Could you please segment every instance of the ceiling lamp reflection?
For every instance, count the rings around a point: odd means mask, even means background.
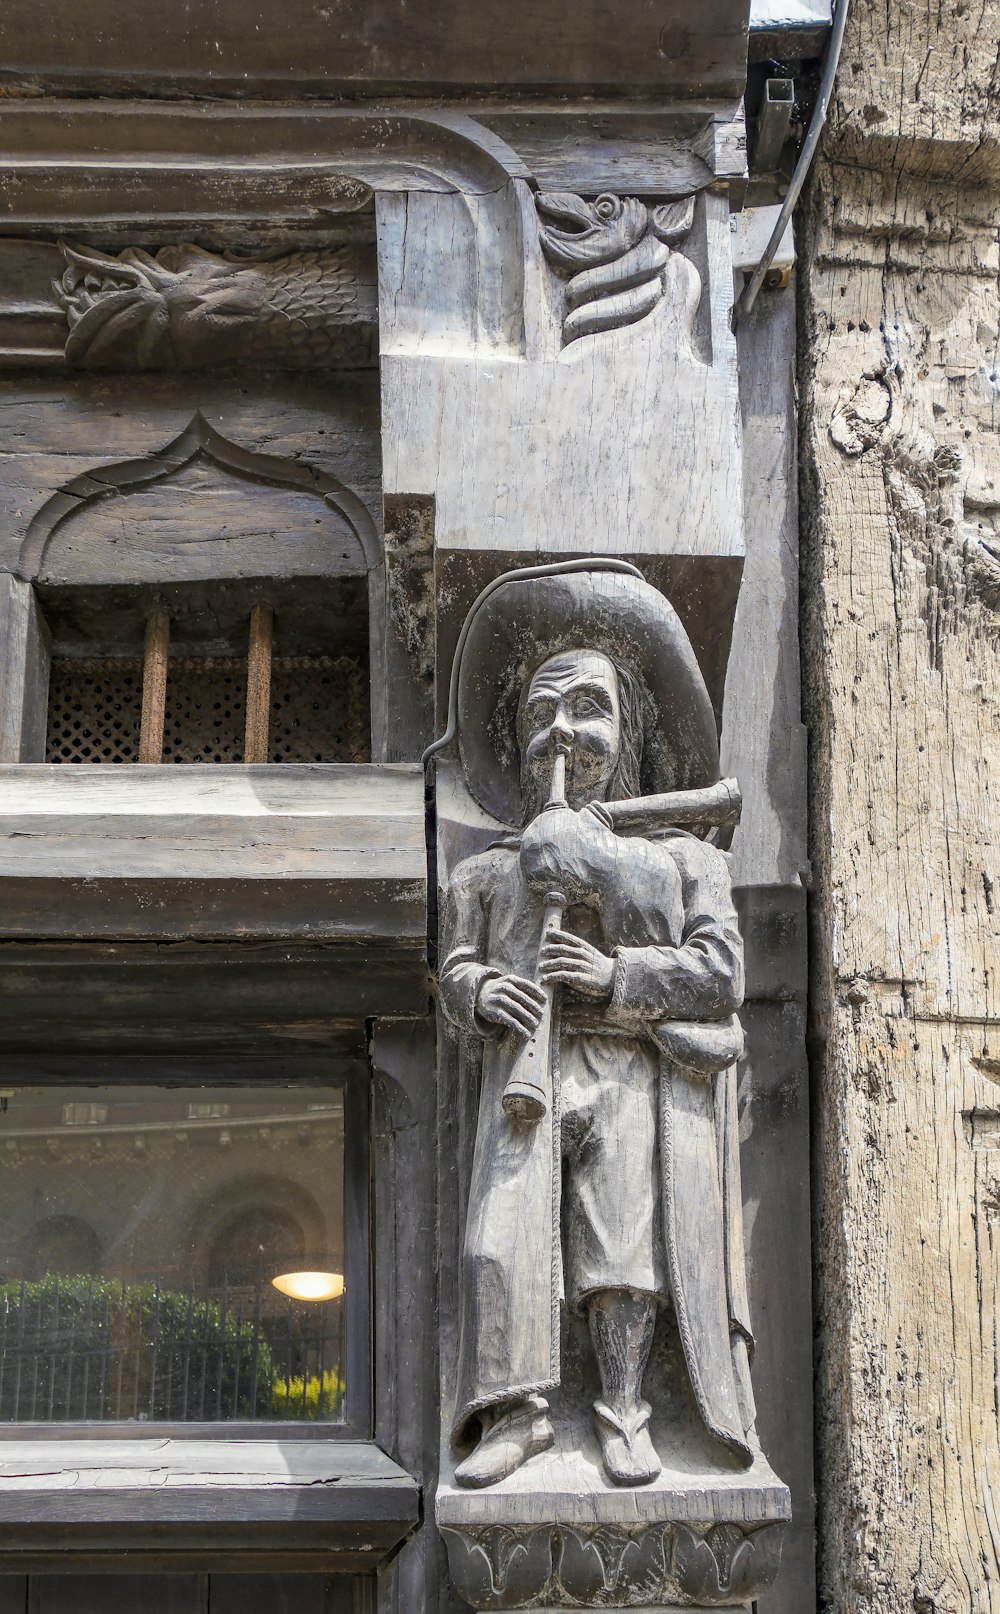
[[[272,1278],[272,1284],[279,1292],[293,1299],[305,1301],[326,1301],[340,1297],[344,1292],[345,1284],[343,1274],[314,1270],[283,1273]]]

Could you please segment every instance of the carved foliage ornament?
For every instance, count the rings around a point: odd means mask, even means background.
[[[235,362],[297,369],[327,366],[359,366],[373,363],[377,326],[377,301],[373,274],[365,278],[360,250],[350,245],[259,260],[220,255],[189,244],[164,247],[154,253],[130,246],[116,256],[63,240],[59,245],[68,266],[52,286],[69,320],[66,361],[82,368],[197,368]]]
[[[635,198],[620,198],[606,192],[590,203],[570,192],[540,193],[536,199],[543,252],[556,271],[567,281],[563,339],[565,345],[583,336],[637,323],[651,313],[665,296],[671,249],[689,233],[693,224],[695,197],[650,208]],[[697,306],[701,280],[691,263],[682,260],[685,296]]]
[[[451,1573],[459,1592],[478,1609],[512,1609],[545,1603],[557,1607],[645,1606],[691,1599],[709,1606],[740,1606],[772,1585],[780,1563],[781,1526],[719,1523],[707,1529],[676,1523],[588,1528],[490,1526],[460,1531],[444,1529]]]

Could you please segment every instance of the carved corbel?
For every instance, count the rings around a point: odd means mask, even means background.
[[[583,336],[635,324],[653,312],[668,291],[668,263],[677,276],[677,294],[693,318],[700,299],[701,280],[693,264],[671,250],[690,233],[694,218],[695,196],[649,208],[636,198],[602,194],[592,203],[568,192],[549,192],[536,197],[542,247],[551,265],[566,282],[566,311],[562,326],[564,346]]]

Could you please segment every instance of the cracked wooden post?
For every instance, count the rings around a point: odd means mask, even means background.
[[[815,171],[806,221],[802,348],[807,716],[811,727],[811,817],[815,874],[812,983],[816,1099],[819,1503],[822,1605],[846,1614],[994,1614],[1000,1609],[997,1572],[1000,1423],[996,1393],[1000,1260],[997,1214],[1000,1159],[996,786],[1000,701],[996,658],[1000,596],[1000,456],[996,428],[999,303],[996,264],[998,161],[995,41],[959,7],[942,26],[911,0],[897,0],[889,13],[860,5],[851,14],[826,152]]]

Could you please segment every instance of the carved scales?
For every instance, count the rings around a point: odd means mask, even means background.
[[[164,247],[154,253],[131,246],[115,256],[62,240],[66,269],[52,286],[69,322],[66,361],[76,367],[129,369],[198,368],[237,362],[300,369],[374,364],[377,348],[377,300],[373,269],[358,247],[341,246],[256,260],[218,254],[190,244]]]

